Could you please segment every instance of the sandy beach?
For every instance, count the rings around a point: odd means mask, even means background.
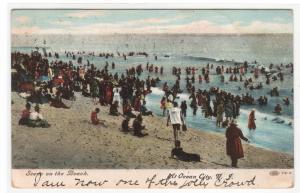
[[[59,109],[51,107],[47,104],[41,105],[41,112],[46,120],[51,124],[51,128],[32,128],[18,125],[21,111],[27,102],[16,93],[12,91],[12,168],[49,168],[53,169],[57,168],[116,169],[190,169],[201,168],[205,169],[222,168],[230,168],[230,160],[225,151],[225,136],[218,134],[188,128],[186,133],[181,132],[179,139],[181,140],[184,151],[191,153],[198,153],[202,157],[204,161],[195,163],[191,162],[185,162],[170,158],[170,153],[173,147],[173,136],[171,126],[166,127],[166,118],[156,116],[152,117],[143,117],[143,124],[146,125],[146,132],[150,134],[143,138],[138,138],[130,134],[123,133],[119,130],[123,116],[116,117],[108,115],[108,107],[99,106],[101,110],[99,118],[105,121],[104,125],[96,126],[89,123],[90,113],[97,106],[93,105],[92,99],[79,96],[76,101],[72,103],[71,109]],[[255,147],[249,144],[243,143],[245,158],[239,160],[239,168],[293,168],[294,162],[293,155],[277,152]]]

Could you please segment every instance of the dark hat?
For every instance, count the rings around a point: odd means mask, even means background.
[[[31,106],[31,104],[30,103],[26,103],[26,108],[30,108]]]
[[[40,108],[38,104],[35,106],[35,110],[40,110]]]
[[[237,122],[234,118],[230,123],[230,125],[234,125],[237,126]]]

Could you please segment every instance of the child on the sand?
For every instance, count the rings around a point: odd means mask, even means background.
[[[97,116],[97,115],[100,111],[99,107],[98,109],[97,107],[91,114],[91,120],[92,124],[97,125],[101,122],[100,121]]]

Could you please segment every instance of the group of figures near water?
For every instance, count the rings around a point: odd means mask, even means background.
[[[237,123],[236,119],[240,114],[240,106],[256,105],[256,100],[260,106],[268,105],[268,96],[260,96],[257,100],[250,94],[235,95],[228,91],[213,86],[208,90],[195,88],[195,84],[209,84],[212,71],[216,73],[220,79],[220,83],[226,84],[225,74],[229,76],[228,82],[241,82],[248,90],[260,90],[263,86],[262,82],[254,82],[261,76],[265,76],[265,84],[269,85],[272,81],[284,81],[283,69],[288,69],[293,74],[293,64],[279,65],[270,64],[268,68],[258,66],[256,60],[253,67],[248,62],[236,63],[232,66],[226,67],[209,63],[199,69],[193,66],[182,69],[176,66],[172,66],[172,74],[175,78],[174,84],[162,83],[161,76],[167,76],[164,67],[147,63],[145,66],[141,64],[127,68],[125,72],[121,74],[110,71],[110,65],[107,61],[102,68],[98,68],[88,60],[83,64],[83,59],[85,55],[109,58],[120,57],[126,60],[130,57],[137,56],[152,57],[145,52],[114,53],[101,53],[97,55],[93,52],[89,53],[83,52],[65,52],[65,57],[69,58],[68,62],[59,59],[59,53],[44,53],[44,55],[37,51],[33,51],[29,54],[18,52],[12,53],[12,69],[16,70],[12,73],[12,90],[18,92],[20,96],[26,99],[26,106],[22,113],[19,124],[31,127],[51,127],[51,123],[46,122],[41,113],[41,104],[48,104],[54,108],[72,109],[72,103],[77,102],[75,93],[79,93],[83,96],[92,98],[94,106],[109,106],[109,116],[123,116],[124,120],[120,124],[122,132],[130,133],[138,137],[144,137],[148,135],[145,131],[147,125],[143,125],[143,116],[154,116],[153,112],[148,109],[146,98],[152,91],[152,87],[161,87],[164,93],[160,103],[163,116],[167,116],[167,127],[171,123],[173,129],[174,147],[171,151],[171,157],[184,161],[201,161],[200,155],[183,151],[178,130],[188,133],[186,119],[188,106],[192,109],[193,115],[197,117],[197,111],[200,106],[204,118],[212,119],[215,117],[217,127],[226,128],[226,151],[232,162],[231,167],[237,167],[237,159],[244,157],[241,139],[250,142],[243,134]],[[91,107],[92,111],[90,115],[90,124],[101,125],[105,124],[105,120],[99,119],[100,107]],[[248,119],[248,127],[251,131],[256,129],[255,108],[250,113]],[[189,92],[189,105],[185,100],[178,104],[179,93]],[[279,116],[282,112],[282,105],[278,103],[274,108],[274,113]],[[279,97],[279,91],[275,86],[270,92],[270,97]],[[182,89],[182,70],[185,70],[186,78],[186,84]],[[283,99],[283,105],[290,105],[289,97]],[[111,70],[116,69],[117,63],[111,62]],[[129,125],[130,119],[134,119],[131,128]],[[141,77],[143,73],[148,73],[148,76]],[[77,65],[73,65],[77,57]],[[34,111],[30,107],[35,104]],[[156,54],[154,60],[158,60]],[[245,76],[250,74],[254,77]]]

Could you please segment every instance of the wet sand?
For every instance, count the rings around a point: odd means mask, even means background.
[[[225,151],[225,136],[217,133],[211,133],[189,128],[186,132],[182,132],[179,136],[184,151],[191,153],[198,153],[203,158],[203,162],[185,162],[170,158],[170,153],[174,145],[173,138],[173,132],[171,126],[166,127],[166,118],[156,116],[152,117],[144,117],[143,124],[147,126],[145,131],[150,134],[143,138],[138,138],[129,133],[127,134],[120,132],[119,128],[123,119],[123,116],[116,117],[108,115],[108,107],[97,106],[102,110],[98,116],[101,120],[105,120],[104,125],[96,126],[89,123],[90,115],[91,111],[96,107],[90,98],[78,97],[76,101],[72,103],[71,109],[59,109],[51,107],[47,104],[41,105],[41,112],[46,120],[51,124],[51,128],[32,128],[18,125],[18,121],[21,113],[25,106],[26,100],[20,97],[14,92],[12,92],[12,168],[54,168],[101,169],[192,169],[230,168],[230,160]],[[245,158],[239,160],[238,164],[239,168],[293,168],[294,160],[293,155],[267,150],[250,145],[243,142]]]

